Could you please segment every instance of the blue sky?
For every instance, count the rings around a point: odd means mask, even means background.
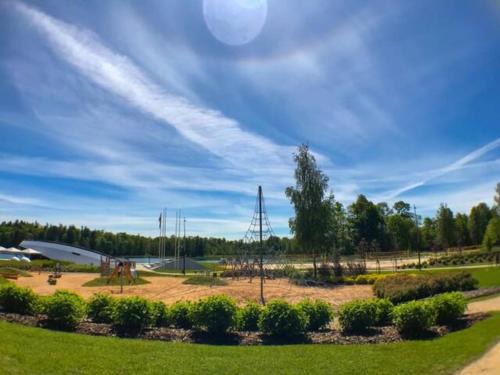
[[[321,168],[329,175],[332,190],[339,201],[348,204],[361,192],[376,202],[403,199],[415,205],[421,214],[433,216],[440,202],[446,202],[454,211],[466,212],[480,200],[491,204],[500,173],[500,3],[496,1],[368,1],[236,0],[228,6],[226,0],[149,1],[4,1],[0,3],[0,220],[17,218],[155,235],[160,207],[169,208],[169,233],[173,232],[173,210],[180,207],[187,218],[189,234],[242,238],[251,218],[258,183],[262,184],[272,225],[278,234],[287,235],[291,208],[283,193],[286,186],[293,184],[292,152],[299,143],[307,142],[315,153]]]

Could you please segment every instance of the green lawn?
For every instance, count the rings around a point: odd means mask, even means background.
[[[482,268],[472,269],[468,270],[474,278],[478,279],[480,287],[487,287],[500,286],[500,267],[495,267]]]
[[[7,281],[4,277],[0,276],[0,285],[3,284],[8,283],[8,279]]]
[[[106,277],[98,277],[83,284],[84,287],[109,286],[107,285],[118,286],[120,285],[120,278],[117,278],[113,279],[108,285],[108,278]],[[132,285],[136,285],[149,284],[150,282],[140,277],[138,277],[134,282]],[[124,285],[129,285],[126,279],[124,279]]]
[[[350,374],[354,373],[371,374],[450,374],[480,356],[500,338],[500,313],[475,325],[471,328],[438,339],[379,345],[302,345],[238,347],[156,342],[152,341],[97,337],[55,332],[0,321],[0,372],[8,374],[114,374],[118,373],[207,374]]]
[[[420,272],[424,273],[428,272],[433,273],[441,273],[456,272],[465,271],[471,273],[471,275],[479,281],[479,287],[487,287],[500,286],[500,266],[490,266],[492,267],[472,268],[461,268],[439,269],[433,269],[431,268],[423,269],[420,271],[412,269],[406,270],[401,270],[397,272],[420,273]],[[394,272],[385,271],[381,273],[388,273],[393,274]]]
[[[196,276],[192,276],[183,281],[183,284],[198,285],[205,285],[209,286],[216,285],[218,286],[223,285],[227,285],[227,282],[221,278],[215,277],[215,278],[211,276],[198,275]]]

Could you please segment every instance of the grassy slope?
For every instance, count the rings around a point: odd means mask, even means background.
[[[183,281],[183,284],[198,285],[219,285],[217,286],[223,285],[227,285],[226,281],[220,278],[215,278],[211,276],[205,276],[202,275],[198,276],[192,276]]]
[[[414,270],[402,270],[398,272],[419,273],[444,273],[465,271],[471,273],[479,282],[479,287],[487,287],[500,286],[500,267],[496,266],[491,267],[477,268],[450,268],[449,270],[441,269],[433,269],[431,268],[420,271]],[[393,274],[395,272],[381,272],[384,273],[389,273]]]
[[[107,285],[118,286],[120,285],[120,278],[117,278],[113,279],[108,285],[108,278],[106,277],[98,277],[83,284],[84,287],[109,286]],[[140,277],[138,277],[135,281],[133,285],[136,285],[149,284],[150,282]],[[124,278],[123,283],[124,281],[124,285],[129,285],[127,281],[128,280]]]
[[[0,285],[3,284],[9,283],[7,282],[9,281],[1,276],[0,277]]]
[[[341,374],[354,373],[373,374],[394,373],[417,374],[429,373],[436,374],[450,374],[482,354],[499,338],[500,313],[478,324],[469,329],[450,334],[440,339],[391,344],[338,346],[334,345],[301,345],[242,347],[212,346],[97,337],[55,332],[8,323],[0,322],[0,371],[8,374],[71,373],[109,374],[114,373],[173,373],[177,374],[206,373],[231,374],[240,373],[249,374],[266,373],[273,374],[332,373]]]

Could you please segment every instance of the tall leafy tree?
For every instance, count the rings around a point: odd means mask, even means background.
[[[460,246],[466,246],[470,245],[470,238],[468,226],[468,218],[467,214],[457,213],[455,220],[456,226],[456,237],[457,245]]]
[[[437,232],[437,240],[440,246],[445,249],[451,246],[455,243],[455,238],[456,232],[455,223],[452,210],[448,208],[446,204],[441,204],[436,216]]]
[[[349,219],[352,226],[354,237],[354,241],[356,245],[362,240],[369,242],[376,240],[380,243],[384,226],[384,219],[379,208],[374,203],[370,201],[363,195],[359,195],[356,201],[349,206]]]
[[[314,273],[315,278],[317,274],[317,256],[319,251],[324,247],[325,239],[325,235],[330,219],[325,213],[325,199],[331,199],[327,196],[328,182],[328,178],[318,167],[315,159],[309,150],[308,145],[301,145],[294,156],[294,160],[296,164],[295,173],[295,186],[288,187],[286,190],[286,195],[294,207],[295,213],[295,217],[290,219],[290,228],[295,237],[298,244],[306,252],[312,255],[313,259]]]
[[[468,225],[469,227],[469,232],[472,244],[476,245],[481,244],[489,221],[492,215],[490,209],[486,203],[479,203],[479,204],[471,208]]]
[[[500,219],[495,216],[489,221],[483,240],[483,245],[487,250],[491,250],[494,245],[500,245]]]

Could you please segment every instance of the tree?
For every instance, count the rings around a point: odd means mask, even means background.
[[[446,204],[441,204],[436,216],[437,230],[437,240],[439,244],[442,248],[446,249],[454,244],[456,231],[455,226],[455,222],[453,216],[453,212],[448,208]]]
[[[411,213],[410,211],[411,207],[410,204],[403,201],[399,201],[394,203],[393,208],[396,213],[404,217],[411,217]]]
[[[495,216],[489,221],[483,240],[483,245],[489,252],[493,246],[500,244],[500,219]]]
[[[456,226],[456,235],[457,245],[460,247],[464,246],[468,246],[470,243],[470,237],[468,227],[468,216],[465,214],[457,213],[455,220]]]
[[[411,240],[412,229],[415,225],[411,219],[401,214],[395,214],[388,217],[387,224],[387,228],[392,240],[396,250],[406,250],[410,248]]]
[[[476,206],[472,207],[470,212],[469,219],[469,224],[468,222],[470,236],[472,244],[476,245],[481,243],[483,239],[486,228],[491,217],[491,211],[486,203],[481,203]]]
[[[290,228],[298,243],[306,253],[310,253],[313,258],[314,276],[316,279],[317,273],[317,266],[316,261],[318,249],[321,249],[324,245],[325,232],[329,221],[329,217],[323,214],[325,209],[325,199],[330,199],[330,196],[325,198],[328,187],[328,178],[317,166],[314,156],[311,154],[307,145],[301,145],[294,156],[294,160],[296,164],[295,174],[296,186],[286,188],[286,195],[290,200],[294,207],[295,213],[295,217],[290,219],[289,224]]]
[[[384,219],[378,207],[374,203],[370,201],[363,195],[359,195],[356,201],[349,206],[349,220],[353,230],[354,242],[357,245],[362,239],[369,242],[376,240],[380,243],[382,243],[384,223]]]

